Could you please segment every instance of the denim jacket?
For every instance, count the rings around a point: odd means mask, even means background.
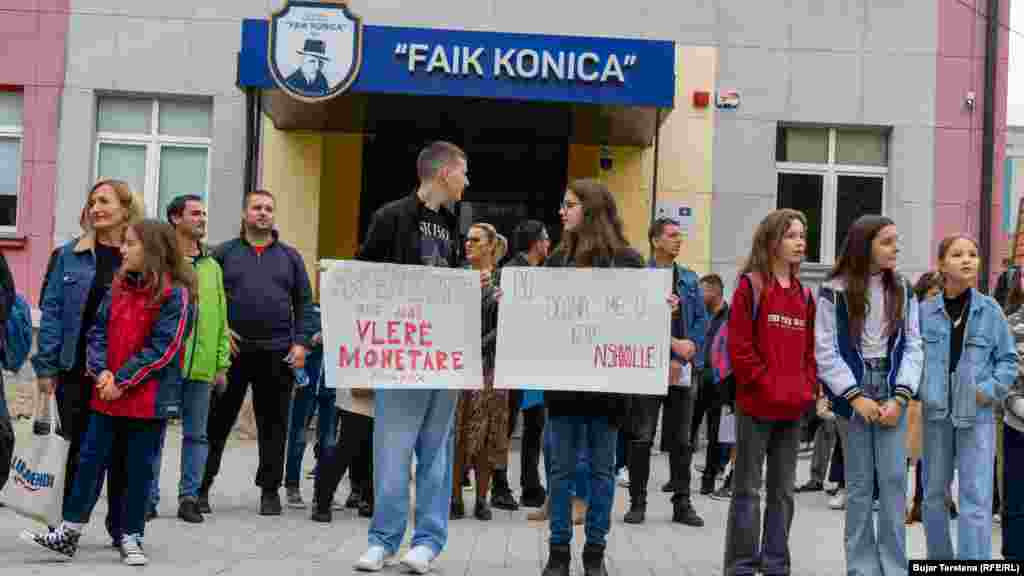
[[[697,274],[689,269],[674,263],[675,271],[674,276],[676,280],[675,293],[679,296],[682,313],[679,318],[672,318],[671,334],[672,338],[684,338],[692,341],[695,345],[697,350],[693,360],[693,368],[700,371],[704,366],[704,349],[708,318],[704,305],[703,294]],[[672,351],[671,358],[682,363],[682,359]],[[653,259],[649,259],[648,264],[649,269],[657,266]]]
[[[937,295],[921,304],[921,330],[925,353],[925,371],[919,392],[926,420],[951,419],[956,428],[969,428],[976,422],[994,422],[993,405],[1005,400],[1017,374],[1017,354],[1008,323],[996,301],[972,288],[964,338],[964,347],[955,374],[949,375],[950,340],[953,323],[945,310],[943,296]],[[979,391],[989,400],[979,405],[977,401],[975,391]]]
[[[31,361],[37,377],[53,377],[64,371],[68,371],[74,368],[85,306],[96,274],[96,263],[94,251],[95,239],[91,233],[66,244],[60,248],[46,282],[40,305],[41,313],[36,352]]]

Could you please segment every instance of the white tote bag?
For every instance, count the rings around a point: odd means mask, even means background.
[[[29,443],[24,443],[22,449],[16,449],[12,459],[10,477],[0,496],[0,501],[19,514],[49,526],[57,526],[61,523],[66,464],[70,445],[57,431],[58,416],[54,396],[49,395],[49,433],[44,435],[33,435]],[[40,417],[37,410],[36,418]]]

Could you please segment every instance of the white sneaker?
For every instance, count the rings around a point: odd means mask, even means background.
[[[393,562],[394,558],[394,554],[389,554],[386,549],[380,546],[371,546],[358,560],[354,566],[358,571],[373,572],[377,572],[383,569],[384,566]]]
[[[618,472],[617,478],[617,482],[618,486],[626,488],[630,487],[630,480],[628,470],[628,468],[624,467]]]
[[[400,562],[404,567],[413,573],[418,574],[427,574],[430,570],[431,563],[435,557],[433,550],[426,546],[419,545],[412,548],[404,557]]]
[[[847,498],[847,493],[845,489],[841,489],[829,500],[828,505],[831,509],[838,510],[843,510],[846,508]]]

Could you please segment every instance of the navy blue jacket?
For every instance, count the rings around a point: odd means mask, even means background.
[[[240,346],[268,350],[285,350],[298,343],[310,349],[314,326],[309,326],[312,301],[310,283],[303,259],[295,249],[280,241],[275,230],[272,241],[260,255],[246,239],[240,238],[228,241],[215,249],[212,254],[222,267],[227,305],[229,327],[241,337]]]
[[[825,283],[820,289],[815,322],[815,354],[818,366],[818,377],[831,404],[833,413],[846,418],[851,417],[853,410],[850,403],[860,395],[864,369],[859,342],[853,342],[849,327],[849,318],[845,291],[837,281]],[[909,284],[901,280],[904,285],[904,322],[888,337],[887,352],[890,366],[887,378],[889,389],[888,397],[901,396],[908,400],[916,395],[922,367],[923,354],[919,326],[919,309]]]

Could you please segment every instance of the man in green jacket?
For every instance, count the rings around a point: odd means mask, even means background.
[[[182,369],[183,383],[182,421],[183,431],[178,517],[188,523],[199,523],[203,521],[202,511],[209,512],[208,503],[199,502],[200,489],[208,454],[207,422],[210,408],[210,388],[224,389],[227,373],[231,360],[226,300],[221,267],[201,242],[206,233],[207,215],[201,197],[194,195],[183,195],[175,198],[166,209],[167,220],[175,227],[180,247],[196,273],[197,295],[196,306],[193,312],[192,331],[186,343]],[[163,440],[155,461],[147,519],[155,517],[159,498],[159,478]]]

